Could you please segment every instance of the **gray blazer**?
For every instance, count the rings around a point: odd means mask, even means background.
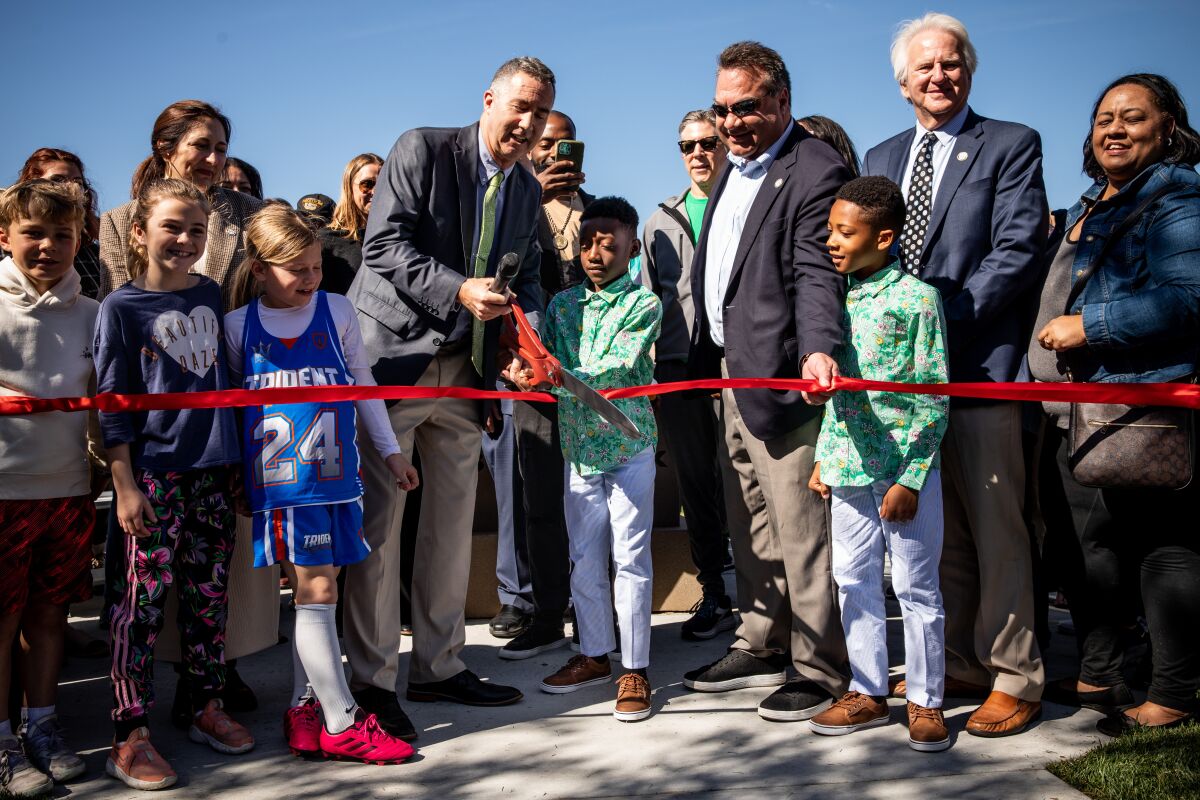
[[[409,130],[396,141],[380,172],[365,232],[362,264],[346,295],[355,306],[375,378],[380,385],[414,385],[455,327],[459,313],[466,313],[456,301],[473,259],[479,163],[478,124],[462,128],[426,128]],[[500,255],[514,251],[521,259],[519,273],[510,285],[519,303],[536,326],[544,310],[539,285],[541,254],[536,237],[541,191],[536,178],[519,164],[510,174],[487,275],[493,275]],[[501,321],[495,319],[486,325],[485,374],[478,387],[494,388],[496,379],[495,358]]]
[[[643,255],[644,267],[639,276],[642,284],[659,296],[663,310],[661,333],[655,347],[657,361],[687,361],[695,315],[691,283],[691,265],[694,253],[693,236],[685,205],[688,189],[684,192],[663,201],[647,221],[643,231]]]

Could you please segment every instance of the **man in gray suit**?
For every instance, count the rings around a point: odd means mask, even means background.
[[[691,290],[691,265],[709,198],[726,163],[728,151],[718,135],[711,108],[685,113],[678,130],[680,154],[690,182],[686,190],[663,201],[649,218],[643,232],[644,267],[640,281],[660,297],[663,307],[662,331],[656,345],[655,379],[661,383],[685,380],[696,306]],[[691,617],[680,626],[683,639],[708,639],[734,627],[736,623],[722,573],[729,553],[719,453],[725,446],[721,440],[720,403],[705,392],[663,394],[658,401],[659,428],[676,476],[687,526],[691,553],[703,594]],[[726,470],[725,481],[734,488],[739,482],[727,459],[721,459]]]
[[[484,94],[480,122],[463,128],[423,128],[408,131],[397,140],[380,173],[364,238],[364,259],[347,296],[354,302],[376,380],[382,385],[495,387],[500,317],[510,312],[508,297],[489,290],[500,256],[512,252],[521,259],[511,290],[536,325],[543,308],[538,283],[541,257],[536,235],[541,193],[536,178],[518,163],[541,134],[555,97],[555,76],[540,60],[523,56],[502,64]],[[411,400],[392,404],[388,414],[404,452],[420,451],[424,492],[417,538],[412,588],[413,640],[407,696],[410,701],[448,700],[473,705],[503,705],[519,701],[523,695],[516,689],[479,680],[458,657],[465,640],[465,608],[484,404],[461,399]],[[415,739],[416,733],[395,698],[400,640],[400,529],[405,499],[381,461],[364,447],[364,532],[373,552],[365,561],[347,568],[345,607],[345,642],[356,700],[393,735]]]

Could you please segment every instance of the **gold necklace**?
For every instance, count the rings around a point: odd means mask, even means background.
[[[565,219],[561,227],[555,231],[555,224],[548,208],[544,209],[551,227],[554,245],[559,252],[568,250],[569,242],[565,234],[574,210],[573,203],[568,206],[568,211]]]

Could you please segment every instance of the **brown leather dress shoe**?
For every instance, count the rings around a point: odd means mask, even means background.
[[[1041,716],[1041,702],[1026,701],[999,691],[992,691],[985,702],[969,718],[966,725],[966,731],[973,735],[984,737],[1001,737],[1020,733]]]
[[[947,676],[944,682],[943,697],[947,698],[986,699],[991,691],[989,686],[977,684]],[[906,697],[906,680],[901,679],[891,684],[891,696],[903,699]]]

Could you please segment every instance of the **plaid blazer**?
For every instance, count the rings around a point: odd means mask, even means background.
[[[237,269],[245,257],[245,229],[248,218],[263,206],[262,202],[251,196],[219,187],[212,187],[208,194],[212,207],[209,221],[204,273],[220,285],[226,305],[230,305]],[[99,300],[130,280],[127,265],[129,230],[134,207],[134,200],[102,214],[100,224],[100,259],[103,269]]]

